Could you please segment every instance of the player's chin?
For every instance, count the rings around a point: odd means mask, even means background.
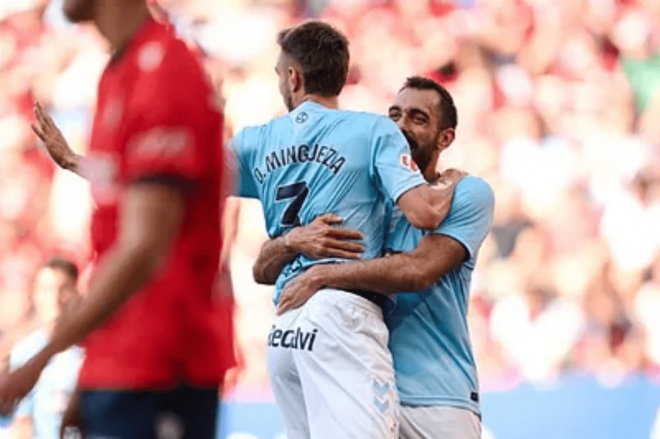
[[[90,21],[93,19],[94,0],[64,0],[63,5],[63,13],[68,20],[73,23],[80,23]]]

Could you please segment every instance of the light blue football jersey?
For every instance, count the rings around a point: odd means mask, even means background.
[[[309,224],[318,216],[331,212],[343,218],[343,227],[364,233],[365,259],[381,256],[386,234],[386,206],[389,201],[395,201],[408,190],[426,183],[420,172],[411,170],[404,157],[410,154],[408,143],[396,124],[384,116],[368,113],[329,109],[313,102],[305,102],[293,111],[264,125],[246,128],[239,132],[230,145],[236,157],[239,174],[238,195],[261,199],[268,234],[271,238],[279,236],[296,226]],[[287,282],[314,264],[326,263],[331,260],[313,260],[301,254],[283,269],[276,284],[274,300],[277,305],[280,292]]]
[[[21,402],[14,413],[14,417],[30,417],[32,421],[34,430],[34,439],[58,439],[63,414],[67,406],[70,397],[77,383],[78,371],[82,363],[84,356],[82,349],[73,347],[53,357],[42,373],[37,383],[31,392]],[[10,356],[10,369],[15,369],[26,363],[48,343],[48,336],[44,330],[38,330],[18,342],[14,347]]]
[[[471,278],[480,246],[489,232],[493,220],[494,198],[493,191],[484,180],[468,175],[456,187],[452,204],[448,216],[435,232],[424,232],[412,227],[398,209],[394,207],[388,235],[386,252],[406,252],[415,249],[427,233],[449,236],[462,244],[467,252],[467,258],[459,267],[443,276],[429,289],[413,293],[404,293],[397,295],[397,309],[385,319],[390,331],[390,349],[393,355],[397,385],[402,405],[409,406],[449,406],[470,409],[479,414],[479,388],[476,367],[468,330],[467,316]]]

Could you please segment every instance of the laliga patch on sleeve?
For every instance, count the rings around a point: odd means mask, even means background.
[[[400,160],[402,165],[407,168],[414,172],[418,172],[419,168],[410,155],[406,154],[404,154],[400,156]]]

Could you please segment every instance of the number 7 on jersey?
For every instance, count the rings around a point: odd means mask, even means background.
[[[309,194],[309,189],[305,180],[288,185],[277,187],[275,201],[291,200],[289,204],[282,215],[281,224],[284,227],[296,227],[301,225],[299,213],[305,201]]]

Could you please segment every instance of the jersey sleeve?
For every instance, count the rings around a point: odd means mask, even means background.
[[[150,50],[151,62],[146,71],[142,69],[136,82],[134,95],[128,102],[124,112],[127,119],[124,152],[124,173],[128,181],[165,177],[194,182],[204,178],[211,170],[223,165],[213,161],[221,161],[223,155],[213,149],[220,149],[222,144],[223,114],[213,105],[214,97],[213,92],[204,76],[202,68],[192,54],[177,42],[164,47],[165,43],[153,43],[142,50]],[[161,58],[156,65],[158,50],[162,51]],[[138,54],[138,59],[143,58],[146,54]]]
[[[234,195],[245,198],[259,198],[259,193],[253,176],[250,170],[249,164],[255,154],[256,145],[250,141],[250,137],[249,129],[247,128],[242,130],[230,141],[228,151],[228,167],[232,168],[228,171],[233,175],[234,183]]]
[[[473,259],[490,230],[492,224],[494,211],[494,195],[490,186],[482,179],[468,176],[458,183],[448,216],[434,233],[451,237],[463,245],[468,253],[468,259]]]
[[[370,171],[380,190],[384,195],[395,202],[407,191],[425,183],[423,176],[418,170],[414,170],[410,162],[410,151],[408,143],[401,131],[394,122],[385,117],[379,117],[374,127],[371,145],[371,162]]]

